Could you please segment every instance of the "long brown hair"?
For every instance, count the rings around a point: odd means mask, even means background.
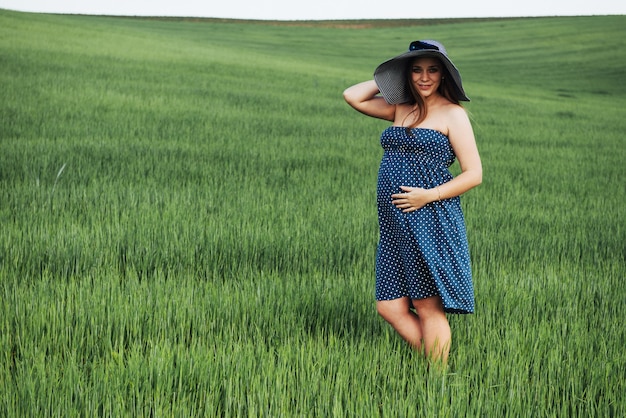
[[[407,128],[413,128],[420,124],[427,116],[427,109],[423,99],[415,87],[412,78],[412,65],[414,61],[409,61],[406,74],[408,84],[413,100],[408,104],[416,105],[415,109],[412,110],[407,117],[417,111],[417,119]],[[459,95],[453,83],[449,81],[451,77],[445,65],[438,59],[442,75],[439,87],[438,88],[438,93],[446,99],[455,104],[460,105]]]

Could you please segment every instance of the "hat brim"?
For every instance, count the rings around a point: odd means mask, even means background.
[[[452,79],[460,101],[470,101],[464,91],[460,74],[457,68],[447,56],[440,51],[430,50],[417,50],[404,53],[384,62],[377,67],[374,73],[374,79],[377,84],[381,94],[389,104],[398,104],[412,101],[413,97],[408,85],[407,74],[407,67],[410,61],[419,57],[434,57],[440,59],[446,68]]]

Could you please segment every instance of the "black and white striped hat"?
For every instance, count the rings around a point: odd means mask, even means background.
[[[389,104],[397,104],[409,102],[413,99],[408,84],[408,66],[411,61],[418,57],[435,57],[440,59],[447,69],[453,80],[459,101],[470,101],[464,91],[460,74],[457,68],[448,57],[445,48],[441,43],[431,40],[412,41],[408,51],[380,64],[376,69],[374,73],[374,78],[382,95]]]

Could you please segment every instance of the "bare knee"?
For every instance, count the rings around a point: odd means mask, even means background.
[[[383,318],[387,320],[388,317],[393,315],[392,314],[390,308],[380,301],[377,301],[376,306],[377,311],[379,315]]]
[[[413,304],[418,314],[422,318],[429,318],[446,317],[442,301],[439,296],[434,296],[425,299],[413,300]]]
[[[378,314],[384,319],[388,322],[392,324],[400,320],[406,315],[410,313],[409,307],[409,303],[408,299],[402,298],[401,299],[377,301],[376,306]]]

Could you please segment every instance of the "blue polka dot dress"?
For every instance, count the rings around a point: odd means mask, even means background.
[[[391,194],[403,192],[399,186],[407,186],[431,189],[454,178],[448,169],[455,159],[455,155],[447,137],[439,131],[420,128],[409,129],[404,127],[390,126],[381,134],[381,144],[384,150],[378,176],[377,198],[380,235],[376,259],[376,300],[391,300],[407,296],[413,299],[421,299],[437,295],[441,297],[446,313],[474,313],[474,296],[469,252],[463,215],[458,197],[433,202],[416,211],[404,213],[392,204]]]

